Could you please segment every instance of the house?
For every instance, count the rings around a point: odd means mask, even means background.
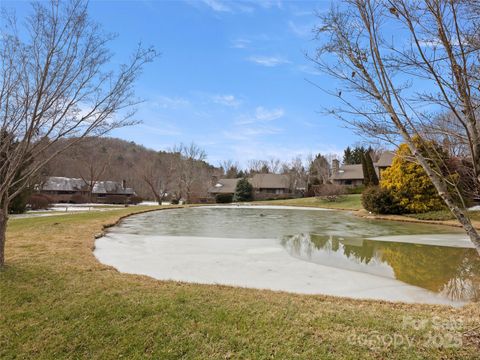
[[[126,187],[125,181],[121,182],[111,181],[96,181],[90,194],[88,182],[78,178],[58,177],[48,177],[45,182],[37,187],[39,193],[47,195],[52,198],[52,202],[63,203],[80,203],[84,202],[109,203],[128,203],[130,198],[136,195],[133,188]]]
[[[218,180],[214,177],[212,180],[213,185],[208,191],[212,196],[216,196],[218,194],[223,194],[234,195],[237,184],[240,179],[239,178],[235,179],[222,179]]]
[[[287,175],[271,174],[256,174],[248,180],[252,185],[254,189],[256,197],[268,197],[272,195],[282,195],[291,193],[290,184],[290,180]]]
[[[353,186],[353,187],[362,185],[364,180],[363,169],[362,164],[344,165],[340,166],[339,161],[337,160],[333,160],[332,165],[332,174],[330,180],[332,183],[342,185]],[[378,161],[374,163],[374,167],[378,177],[381,179],[382,172],[386,169],[391,166],[394,157],[394,153],[389,151],[383,152]]]
[[[247,180],[252,184],[254,191],[254,197],[257,199],[284,198],[293,196],[290,185],[290,180],[287,175],[273,174],[256,174]],[[218,179],[214,178],[212,182],[212,186],[208,191],[210,195],[214,197],[219,194],[227,194],[234,195],[237,184],[240,179]]]

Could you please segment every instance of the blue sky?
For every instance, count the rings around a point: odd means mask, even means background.
[[[166,150],[176,144],[194,142],[206,150],[209,162],[216,165],[223,159],[233,159],[245,166],[249,159],[267,159],[275,156],[287,161],[298,154],[319,153],[341,153],[345,147],[361,140],[336,120],[322,114],[322,108],[334,101],[305,80],[308,79],[329,88],[331,80],[314,69],[303,54],[315,49],[312,30],[316,22],[314,11],[326,11],[330,6],[330,1],[254,1],[230,2],[218,0],[172,1],[90,1],[90,15],[102,25],[106,31],[117,33],[118,37],[111,45],[116,61],[124,61],[139,41],[146,45],[153,45],[162,56],[147,66],[137,85],[137,95],[146,100],[139,109],[136,117],[144,123],[136,126],[117,130],[111,134],[159,150]],[[29,6],[28,2],[9,2],[8,5],[18,9],[18,15]]]

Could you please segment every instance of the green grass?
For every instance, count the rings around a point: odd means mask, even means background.
[[[329,208],[334,209],[355,210],[359,210],[363,208],[361,202],[361,194],[352,194],[339,197],[337,201],[329,201],[314,197],[301,198],[295,199],[282,200],[260,201],[255,203],[262,204],[280,205],[293,206],[305,206],[310,207]]]
[[[424,213],[416,214],[408,214],[404,216],[406,216],[421,220],[433,220],[440,221],[451,220],[455,220],[455,218],[453,214],[448,210],[441,210],[439,211],[433,211]],[[472,220],[479,221],[480,221],[480,211],[469,211],[469,216]]]
[[[7,359],[233,359],[445,359],[478,359],[480,333],[473,329],[480,324],[480,306],[474,304],[458,309],[448,307],[353,300],[323,296],[307,296],[220,286],[188,284],[168,281],[158,281],[142,276],[122,274],[97,262],[92,253],[94,235],[100,232],[103,224],[111,224],[122,216],[145,208],[137,207],[112,211],[81,213],[73,215],[18,219],[9,223],[7,246],[7,266],[0,274],[0,359]],[[458,330],[463,346],[450,348],[429,346],[429,332],[447,338],[452,332],[433,328],[434,324],[447,324],[458,320],[461,326]],[[387,340],[396,336],[409,337],[412,346],[379,345],[374,341],[380,336]],[[426,327],[418,330],[411,326],[403,327],[404,316],[426,321]],[[355,342],[361,337],[374,343]]]

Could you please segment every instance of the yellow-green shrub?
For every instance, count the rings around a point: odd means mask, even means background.
[[[397,151],[392,163],[391,167],[383,171],[381,177],[380,186],[390,191],[394,198],[403,209],[405,213],[419,213],[443,209],[445,206],[436,189],[421,165],[408,159],[412,155],[407,145],[402,143]]]

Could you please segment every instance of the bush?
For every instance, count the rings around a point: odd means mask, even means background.
[[[231,194],[217,194],[215,197],[215,202],[218,203],[231,203],[233,200],[233,195]]]
[[[331,201],[337,201],[340,197],[346,193],[346,190],[344,186],[336,184],[323,184],[321,185],[317,185],[313,187],[315,194],[315,196],[324,200]]]
[[[348,187],[346,189],[347,194],[362,194],[364,192],[365,188],[365,186],[363,185],[358,185],[360,186]]]
[[[176,198],[172,199],[170,203],[173,205],[178,205],[179,203],[179,199],[174,199]]]
[[[44,194],[35,194],[31,195],[28,201],[31,210],[44,210],[49,208],[53,202],[53,200],[48,196]]]
[[[129,201],[127,201],[127,197],[123,195],[107,195],[102,202],[106,204],[125,204]]]
[[[71,196],[70,201],[71,203],[78,204],[83,204],[88,203],[90,202],[88,197],[84,195],[80,194],[75,194]]]
[[[400,205],[393,195],[390,190],[384,188],[378,187],[369,187],[365,189],[362,195],[362,204],[365,209],[373,213],[378,214],[401,214],[405,211]]]
[[[16,196],[13,199],[10,203],[8,208],[8,212],[11,214],[21,214],[26,212],[27,208],[27,204],[30,197],[32,193],[32,188],[28,187],[22,191]]]
[[[396,200],[404,210],[404,213],[420,213],[445,209],[445,205],[433,184],[421,165],[416,162],[410,160],[412,155],[407,144],[402,144],[397,151],[392,162],[392,166],[382,172],[380,186],[389,190]],[[447,155],[442,153],[442,148],[434,148],[437,150],[429,152],[436,154],[440,154],[444,160],[438,160],[439,164],[448,160]],[[451,181],[454,180],[445,174],[447,180]],[[421,150],[421,144],[417,145]]]
[[[132,204],[136,205],[142,202],[143,200],[143,198],[137,195],[134,195],[129,198],[129,203]]]

